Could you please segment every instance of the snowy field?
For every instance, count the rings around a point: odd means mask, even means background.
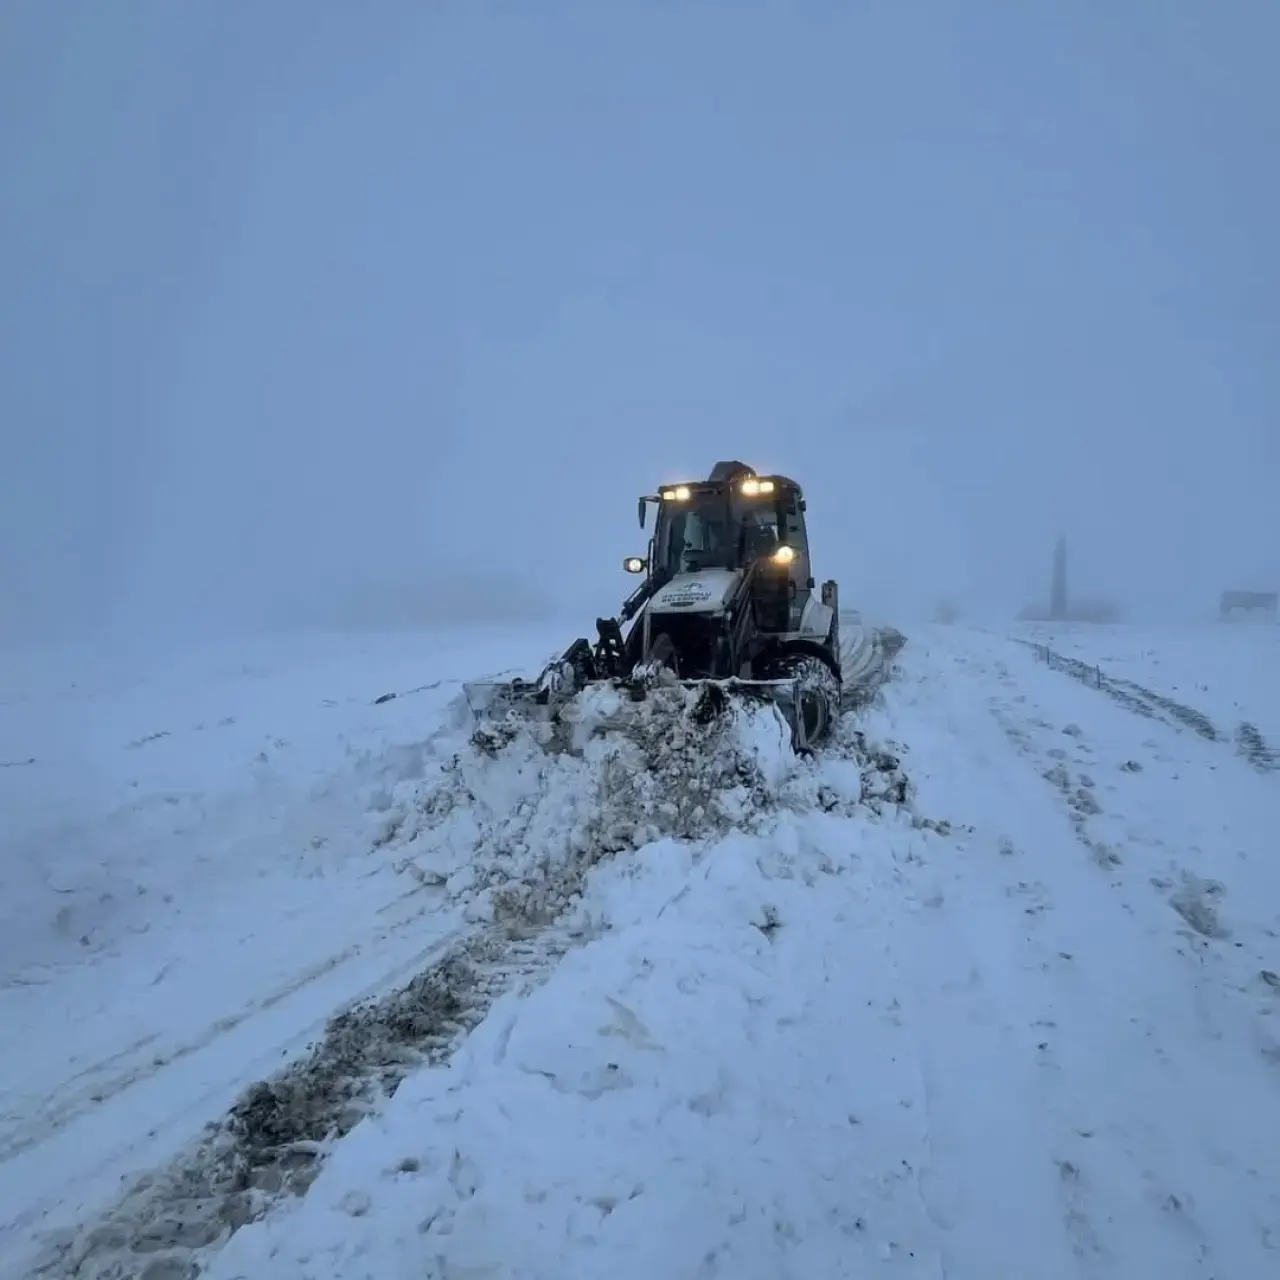
[[[558,632],[542,638],[473,634],[290,637],[208,647],[142,676],[122,662],[6,663],[0,710],[0,809],[5,816],[0,885],[0,1022],[6,1047],[0,1073],[0,1276],[19,1274],[4,1262],[15,1238],[43,1222],[79,1221],[118,1194],[122,1177],[170,1157],[247,1085],[307,1044],[339,1004],[412,974],[455,928],[436,897],[405,875],[378,849],[392,790],[402,778],[418,776],[463,675],[527,667],[565,642]]]
[[[1105,693],[1145,701],[1154,716],[1178,719],[1208,738],[1232,744],[1256,755],[1261,766],[1280,763],[1272,744],[1280,744],[1280,624],[1263,618],[1160,629],[1136,627],[1038,624],[1017,629],[1013,634],[1093,667]]]
[[[208,653],[146,681],[16,676],[0,707],[5,844],[0,877],[0,1275],[222,1280],[791,1278],[1257,1280],[1280,1274],[1280,778],[1269,762],[1280,729],[1275,627],[1190,632],[913,630],[887,685],[818,758],[795,761],[769,708],[702,723],[676,697],[646,708],[627,735],[610,729],[622,709],[599,695],[555,741],[533,729],[473,735],[456,699],[461,677],[534,666],[568,637],[346,640]]]

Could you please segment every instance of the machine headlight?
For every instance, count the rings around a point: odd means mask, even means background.
[[[684,485],[662,491],[661,496],[664,501],[686,501],[690,498],[691,494],[689,487]]]
[[[777,564],[786,565],[793,563],[796,557],[796,553],[794,548],[788,545],[784,545],[777,548],[772,555],[771,559]]]
[[[743,481],[741,488],[742,495],[750,497],[772,493],[776,487],[772,480],[763,480],[756,478],[752,478]]]
[[[624,561],[624,570],[628,573],[635,574],[639,574],[645,571],[646,567],[646,560],[640,557],[627,557]]]

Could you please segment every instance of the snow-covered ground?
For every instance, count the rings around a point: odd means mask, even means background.
[[[26,1275],[38,1243],[50,1275],[178,1277],[195,1265],[217,1280],[529,1278],[925,1276],[949,1280],[1263,1278],[1280,1269],[1280,778],[1233,742],[1237,721],[1273,741],[1274,663],[1235,685],[1237,633],[1039,636],[1057,656],[1102,670],[1109,686],[1009,635],[937,627],[912,632],[892,681],[817,759],[792,759],[768,708],[703,723],[681,704],[625,737],[605,731],[621,707],[588,698],[571,736],[495,732],[472,747],[449,686],[406,694],[429,681],[537,662],[561,637],[500,653],[475,643],[451,652],[328,658],[281,678],[205,687],[186,702],[113,702],[111,743],[132,759],[170,743],[171,764],[140,781],[137,811],[73,829],[105,857],[111,885],[143,877],[164,908],[108,902],[88,939],[45,935],[58,886],[21,880],[28,932],[6,936],[0,1024],[17,1048],[0,1058],[0,1275]],[[241,742],[242,771],[205,795],[181,748],[228,716],[256,716]],[[264,773],[287,752],[266,737],[304,746],[307,767]],[[166,833],[157,816],[168,788],[185,797]],[[325,1015],[364,992],[373,998],[325,1028]],[[143,1186],[119,1179],[156,1168]]]
[[[338,1004],[413,974],[456,926],[434,894],[401,874],[379,848],[392,788],[404,776],[418,776],[462,675],[527,667],[564,644],[563,636],[441,635],[297,636],[207,647],[142,675],[121,662],[7,662],[0,702],[0,768],[0,1039],[0,1275],[11,1275],[6,1252],[33,1227],[79,1222],[118,1195],[122,1177],[169,1158],[249,1084],[307,1043]]]
[[[0,806],[5,816],[4,894],[0,904],[0,982],[35,964],[77,963],[132,932],[157,928],[177,915],[199,879],[198,898],[226,878],[243,888],[245,851],[228,858],[222,842],[248,839],[261,845],[253,870],[281,871],[281,842],[315,850],[333,842],[338,814],[314,810],[328,788],[336,805],[359,814],[371,771],[419,750],[463,678],[487,670],[524,669],[564,644],[561,633],[538,637],[445,632],[435,636],[289,636],[213,645],[139,674],[122,663],[38,664],[5,654],[0,675]],[[305,829],[283,834],[279,827],[302,800]],[[161,911],[149,899],[173,896]]]

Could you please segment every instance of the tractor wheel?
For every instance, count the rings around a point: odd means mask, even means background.
[[[796,680],[798,688],[796,712],[803,728],[804,742],[810,746],[819,745],[830,734],[840,714],[841,698],[840,684],[830,667],[819,658],[803,653],[782,654],[771,666],[770,678]]]

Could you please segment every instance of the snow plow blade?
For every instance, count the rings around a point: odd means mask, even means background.
[[[804,651],[783,654],[784,672],[777,678],[679,678],[668,667],[655,663],[641,664],[626,674],[617,674],[622,664],[620,641],[593,648],[587,640],[577,640],[559,658],[550,662],[536,679],[493,680],[464,683],[462,687],[468,707],[477,723],[500,721],[511,715],[534,722],[558,722],[569,703],[585,689],[608,687],[624,695],[622,702],[644,703],[651,690],[680,687],[694,695],[685,710],[704,723],[727,710],[733,700],[775,704],[790,729],[793,749],[803,753],[818,748],[832,732],[843,714],[865,708],[888,677],[894,659],[906,640],[892,627],[867,626],[853,618],[841,649],[842,679],[823,660]],[[618,710],[615,719],[625,719],[625,709]]]
[[[478,721],[483,718],[498,719],[511,712],[531,719],[551,719],[559,708],[590,682],[584,678],[571,659],[576,646],[565,657],[550,663],[536,680],[517,679],[464,682],[462,688],[468,706]]]
[[[631,703],[646,702],[652,689],[680,687],[692,695],[686,705],[695,722],[706,723],[726,712],[734,701],[775,704],[790,729],[793,749],[799,752],[812,750],[827,736],[839,715],[839,699],[821,698],[808,689],[802,679],[755,680],[739,679],[679,679],[667,673],[587,680],[582,686],[564,685],[548,687],[543,681],[473,682],[462,685],[466,701],[477,723],[500,720],[511,714],[530,721],[554,721],[570,698],[584,689],[606,687],[617,690]]]
[[[462,688],[468,707],[477,720],[485,718],[498,719],[510,711],[533,718],[550,718],[555,708],[544,698],[539,700],[536,682],[515,681],[511,682],[464,682]]]

